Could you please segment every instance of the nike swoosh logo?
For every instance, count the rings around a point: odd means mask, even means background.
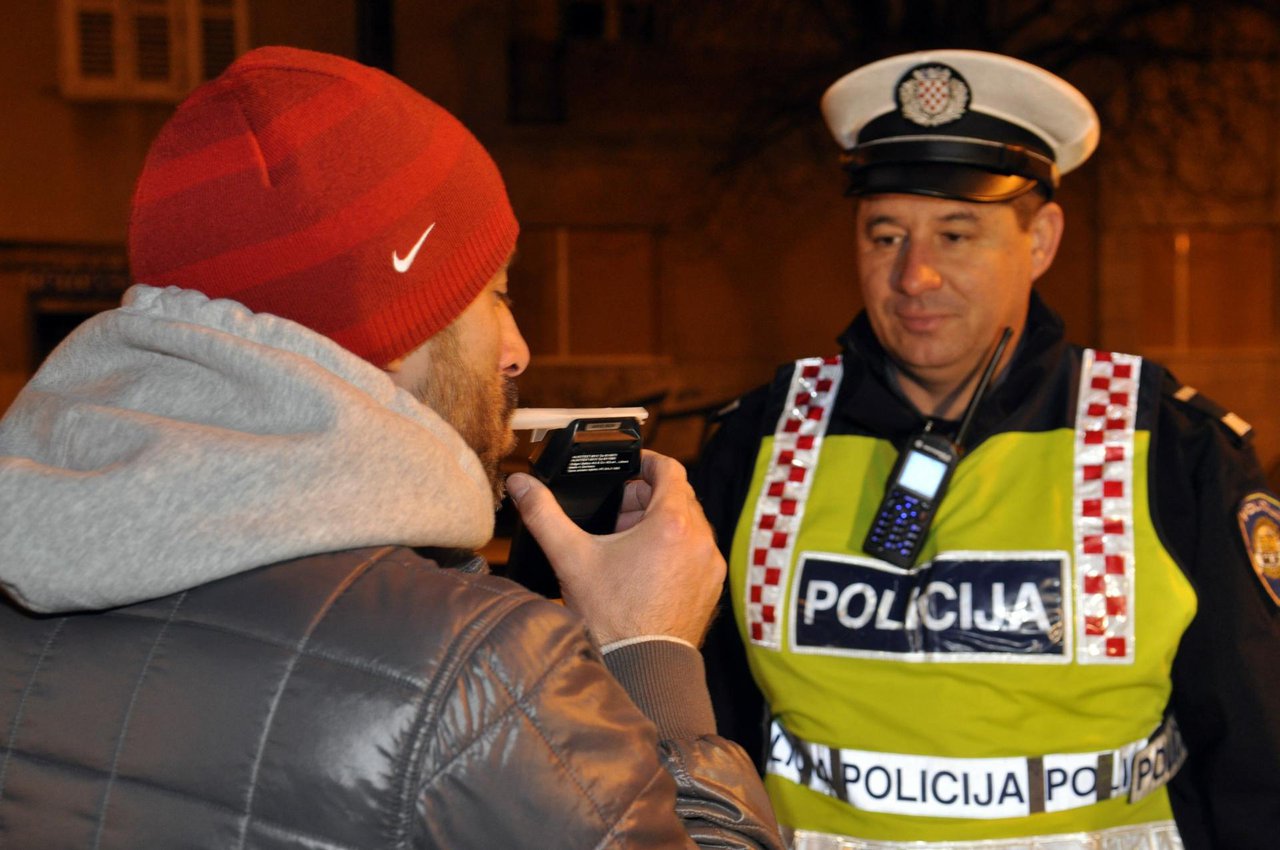
[[[404,273],[409,270],[426,239],[435,227],[434,221],[423,233],[417,242],[404,258],[399,257],[397,252],[393,251],[392,259],[395,270],[400,273]]]

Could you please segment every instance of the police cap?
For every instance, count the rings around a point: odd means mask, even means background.
[[[985,52],[958,49],[917,52],[890,57],[859,68],[838,80],[825,93],[820,104],[828,127],[844,150],[843,162],[850,177],[848,194],[911,193],[981,202],[1008,201],[1036,188],[1051,198],[1061,176],[1083,163],[1097,147],[1100,126],[1094,109],[1081,92],[1058,76],[1021,60]]]

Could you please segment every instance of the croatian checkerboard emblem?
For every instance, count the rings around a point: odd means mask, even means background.
[[[917,66],[906,73],[898,84],[896,96],[901,113],[908,121],[926,127],[934,127],[955,121],[964,115],[970,99],[970,89],[963,77],[954,69],[942,64],[926,64]]]
[[[1238,511],[1238,519],[1245,545],[1255,572],[1273,602],[1280,606],[1280,503],[1270,494],[1257,492],[1244,497]]]

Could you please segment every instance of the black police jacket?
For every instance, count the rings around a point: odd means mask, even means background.
[[[1198,597],[1198,613],[1181,642],[1172,670],[1173,706],[1189,749],[1188,762],[1169,788],[1178,826],[1188,849],[1272,850],[1280,838],[1280,613],[1253,569],[1236,514],[1249,494],[1269,490],[1247,435],[1241,436],[1223,423],[1224,411],[1200,395],[1190,393],[1160,365],[1145,360],[1140,391],[1144,398],[1157,397],[1137,426],[1153,433],[1150,489],[1154,521],[1164,543],[1192,583]],[[1062,427],[1073,420],[1081,349],[1065,342],[1061,320],[1033,293],[1023,337],[1011,363],[974,416],[968,443],[971,448],[993,433]],[[773,383],[750,392],[728,409],[690,476],[728,558],[761,438],[773,432],[790,381],[791,365],[781,367]],[[845,371],[827,433],[871,434],[902,443],[924,426],[923,416],[894,388],[887,357],[863,314],[840,337]],[[720,731],[742,744],[763,763],[767,708],[750,675],[727,597],[703,649]]]

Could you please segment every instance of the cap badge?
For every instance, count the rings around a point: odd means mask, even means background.
[[[1264,588],[1275,603],[1280,606],[1280,503],[1268,493],[1256,492],[1244,497],[1238,510],[1238,521],[1253,568]]]
[[[948,66],[934,63],[917,66],[906,73],[898,84],[896,97],[902,116],[913,123],[921,126],[932,127],[955,121],[964,115],[970,98],[970,91],[966,82],[958,72]]]

